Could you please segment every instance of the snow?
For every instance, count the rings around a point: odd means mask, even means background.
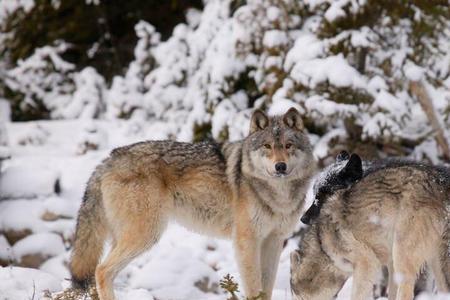
[[[39,196],[48,196],[54,194],[56,181],[58,180],[58,173],[51,169],[43,167],[22,165],[15,165],[15,166],[6,167],[0,179],[0,199],[3,198],[33,198]]]
[[[60,280],[49,274],[35,269],[16,267],[0,267],[0,299],[4,300],[27,299],[40,299],[44,291],[48,290],[51,292],[55,292],[61,289]]]
[[[8,123],[8,129],[12,132],[21,132],[38,125],[49,131],[48,138],[44,144],[22,145],[15,139],[11,139],[12,158],[7,164],[7,169],[26,164],[44,174],[46,169],[39,169],[46,165],[60,175],[61,195],[41,196],[31,199],[0,200],[0,232],[4,230],[30,230],[32,234],[13,245],[10,250],[0,253],[0,258],[5,257],[18,261],[22,255],[37,253],[49,257],[40,267],[40,271],[25,268],[20,275],[13,271],[8,281],[0,284],[0,296],[7,290],[12,299],[24,299],[24,295],[32,290],[32,280],[38,281],[37,277],[52,278],[46,281],[42,280],[36,283],[36,296],[43,290],[59,291],[64,287],[69,287],[67,263],[70,255],[70,249],[66,250],[65,240],[69,239],[74,232],[76,216],[86,182],[95,165],[106,156],[112,147],[125,144],[136,138],[142,139],[144,127],[130,135],[127,129],[134,121],[125,121],[121,124],[101,121],[67,121],[45,121],[21,123]],[[202,291],[196,287],[196,282],[208,280],[207,286],[211,287],[219,282],[222,277],[229,273],[240,281],[231,242],[226,240],[218,240],[194,233],[176,224],[171,224],[160,241],[154,248],[137,258],[120,273],[115,283],[116,292],[120,299],[187,299],[224,300],[227,296],[217,287],[218,294]],[[82,128],[91,126],[101,130],[110,138],[105,139],[104,149],[93,150],[80,156],[75,150],[78,140],[66,134],[71,128]],[[283,253],[274,295],[276,300],[290,299],[289,278],[289,253],[295,245],[291,245]],[[44,220],[43,217],[48,211],[58,217],[54,220]],[[0,237],[0,249],[9,247],[5,239]],[[158,132],[152,130],[148,135],[157,138]],[[232,101],[241,103],[242,99],[236,99]],[[244,135],[247,128],[241,128]],[[54,144],[62,145],[55,149]],[[7,269],[0,269],[0,273]]]
[[[7,261],[13,260],[12,259],[12,255],[11,246],[3,235],[0,235],[0,260]]]
[[[11,117],[11,108],[9,103],[6,99],[0,98],[0,123],[2,122],[9,121]]]
[[[335,139],[344,138],[347,134],[344,130],[340,128],[335,128],[337,129],[332,130],[327,133],[316,143],[315,143],[313,151],[314,156],[319,159],[327,157],[328,153],[328,148],[327,146],[331,140]]]
[[[305,86],[314,87],[321,83],[328,82],[338,87],[345,87],[364,88],[366,85],[366,79],[360,75],[357,70],[350,66],[343,56],[340,54],[333,56],[329,56],[325,58],[320,58],[303,61],[298,61],[294,67],[292,68],[291,75],[294,79]]]
[[[409,80],[414,81],[419,81],[423,78],[425,70],[422,68],[413,63],[409,62],[405,65],[404,69],[405,75]]]
[[[439,293],[435,295],[432,294],[428,292],[424,292],[420,294],[419,294],[416,299],[419,300],[446,300],[450,299],[450,295],[448,294]]]
[[[390,113],[396,117],[398,121],[406,112],[406,108],[401,100],[396,97],[388,92],[384,90],[380,90],[375,99],[375,100],[372,105],[373,108],[389,112]]]
[[[44,272],[48,273],[60,279],[63,278],[70,278],[70,273],[67,267],[67,263],[69,260],[69,253],[65,252],[58,255],[52,257],[45,261],[43,264],[39,266],[39,269]],[[62,282],[63,287],[67,287],[71,284],[68,282]]]
[[[143,136],[144,127],[131,133],[127,130],[135,121],[125,121],[120,124],[102,121],[67,121],[47,121],[7,124],[10,131],[19,132],[39,125],[50,132],[45,144],[31,145],[21,145],[16,139],[11,139],[12,158],[8,163],[8,168],[24,163],[35,167],[48,166],[60,175],[61,194],[28,199],[4,200],[0,202],[0,231],[30,229],[33,233],[10,248],[4,238],[0,238],[0,249],[5,248],[6,252],[0,253],[0,258],[18,259],[23,255],[37,253],[50,257],[40,266],[40,271],[29,269],[23,269],[20,275],[14,272],[10,273],[7,281],[0,283],[0,294],[6,290],[13,299],[22,299],[24,295],[32,290],[32,284],[25,285],[35,279],[38,292],[44,289],[56,291],[69,286],[67,265],[70,255],[70,249],[66,250],[64,240],[69,239],[74,231],[77,211],[88,176],[98,162],[105,157],[111,148]],[[195,285],[200,281],[211,287],[227,274],[232,274],[240,283],[240,278],[235,260],[231,242],[226,240],[219,240],[196,234],[176,224],[171,224],[157,245],[130,263],[119,275],[115,283],[116,294],[122,299],[190,299],[223,300],[227,297],[219,290],[219,294],[199,290]],[[78,141],[66,135],[69,128],[100,128],[107,137],[102,149],[93,150],[82,155],[77,154],[74,150]],[[278,300],[290,300],[289,275],[289,254],[296,246],[294,241],[290,241],[282,253],[273,299]],[[271,113],[286,111],[293,103],[273,104]],[[59,218],[51,221],[44,220],[43,215],[50,212]],[[313,198],[313,190],[311,187],[304,210],[308,208]],[[320,144],[315,143],[315,155],[321,155]],[[341,294],[345,296],[351,286],[347,284]],[[343,130],[330,134],[334,136],[344,134]],[[157,136],[159,132],[153,131],[146,136]],[[7,271],[11,268],[0,269],[0,274]],[[63,145],[54,149],[54,143]],[[245,136],[246,128],[240,128]],[[343,296],[337,299],[349,299]],[[41,278],[51,278],[46,281]]]
[[[353,105],[337,103],[324,98],[324,97],[318,95],[314,95],[305,100],[305,106],[308,113],[309,114],[318,119],[322,118],[327,119],[333,118],[333,116],[338,116],[342,118],[357,113],[357,108]]]
[[[268,20],[273,22],[278,20],[281,16],[281,12],[279,8],[275,6],[270,6],[267,10],[267,14]]]
[[[359,31],[355,31],[351,33],[351,43],[353,47],[369,47],[373,44],[370,38],[371,37],[371,33],[369,28],[367,27],[362,27]]]
[[[103,77],[97,73],[95,69],[91,67],[86,67],[74,76],[75,87],[75,91],[69,104],[62,109],[61,115],[65,118],[69,119],[74,118],[85,118],[89,119],[93,118],[99,114],[102,104],[102,99],[104,91],[104,85],[105,85]]]
[[[39,203],[35,201],[23,200],[10,200],[0,202],[0,223],[1,229],[6,230],[12,229],[18,231],[20,230],[33,228],[34,230],[38,230],[42,227],[41,222],[34,219],[38,218],[44,211],[40,207]]]
[[[344,10],[343,11],[343,6],[349,2],[348,0],[339,0],[341,1],[336,1],[332,3],[325,13],[325,18],[330,22],[332,22],[341,17],[345,16],[346,14]]]
[[[272,105],[268,111],[268,115],[273,116],[277,115],[281,115],[288,111],[292,107],[297,109],[298,111],[302,112],[303,110],[298,104],[288,99],[277,99]]]
[[[30,11],[34,6],[35,4],[34,0],[9,0],[5,1],[2,1],[2,7],[0,10],[0,22],[3,22],[8,16],[12,14],[16,11],[20,9],[22,9],[26,12]]]
[[[263,40],[263,45],[269,48],[281,47],[287,44],[289,40],[288,39],[286,32],[278,30],[269,30],[271,31],[266,31]]]
[[[63,253],[65,249],[64,245],[60,236],[54,233],[36,233],[28,236],[14,244],[12,250],[14,254],[20,263],[20,258],[26,255],[39,254],[46,256],[54,256]]]
[[[117,74],[110,83],[92,67],[77,67],[61,58],[70,45],[61,42],[37,48],[31,56],[7,66],[0,60],[0,81],[25,98],[19,107],[34,107],[41,103],[48,109],[50,121],[10,122],[12,108],[0,98],[0,199],[0,255],[0,259],[18,261],[22,255],[38,252],[49,257],[37,270],[17,268],[0,269],[0,278],[8,272],[9,279],[0,281],[0,300],[6,295],[13,299],[31,298],[32,279],[40,282],[37,293],[46,288],[58,290],[69,285],[67,263],[70,256],[67,243],[74,231],[77,212],[86,182],[94,167],[115,147],[149,139],[173,139],[192,142],[196,126],[210,126],[215,139],[235,141],[247,135],[251,114],[254,108],[263,108],[271,115],[278,115],[295,106],[316,134],[310,134],[315,157],[325,162],[339,149],[353,144],[354,133],[348,129],[347,121],[362,132],[356,141],[390,145],[394,141],[417,141],[417,146],[407,149],[411,158],[441,163],[440,153],[429,124],[418,102],[408,92],[408,81],[423,81],[444,127],[450,129],[450,54],[449,23],[435,30],[437,40],[421,39],[426,59],[419,63],[413,49],[411,34],[414,22],[401,18],[397,25],[388,15],[370,26],[344,30],[331,37],[320,36],[320,30],[327,22],[332,24],[348,14],[357,15],[367,0],[306,0],[301,3],[286,1],[281,5],[267,0],[250,0],[231,11],[231,0],[207,0],[202,11],[190,9],[186,13],[186,24],[178,24],[165,42],[154,26],[142,20],[134,28],[137,39],[133,59],[121,74]],[[201,292],[195,285],[206,278],[210,287],[229,272],[240,281],[230,242],[197,235],[175,224],[171,224],[159,244],[126,267],[116,280],[116,291],[120,299],[225,299],[226,295]],[[274,295],[275,300],[289,300],[289,252],[297,246],[290,240],[282,255]],[[10,0],[1,2],[0,21],[21,6],[27,12],[34,6],[34,0]],[[24,230],[32,233],[12,246],[5,238],[7,231],[19,232]],[[350,299],[351,278],[339,294],[338,299]],[[427,13],[414,6],[414,20],[427,21]],[[367,49],[364,73],[360,70],[358,52]],[[310,187],[305,208],[313,201],[314,189]],[[100,48],[97,42],[88,52],[92,56]],[[102,0],[85,0],[86,4],[99,5]],[[61,191],[56,195],[55,185],[58,180]],[[369,221],[380,222],[375,215]],[[350,52],[335,51],[343,47]],[[420,299],[431,299],[425,293]],[[6,37],[0,33],[0,43]],[[323,173],[316,180],[324,180]]]

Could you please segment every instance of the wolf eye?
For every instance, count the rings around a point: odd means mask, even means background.
[[[285,146],[286,149],[290,149],[293,145],[291,143],[287,143]]]
[[[267,149],[271,149],[271,145],[269,144],[264,144],[264,147]]]

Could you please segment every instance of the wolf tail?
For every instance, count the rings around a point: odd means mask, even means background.
[[[445,282],[446,288],[445,286],[446,292],[450,292],[450,216],[448,216],[446,220],[447,223],[446,226],[441,245],[440,254],[440,259],[442,272]]]
[[[76,230],[70,264],[70,269],[72,280],[72,285],[77,288],[87,289],[88,285],[93,281],[95,275],[95,271],[103,252],[103,248],[106,237],[106,231],[104,211],[102,203],[102,198],[99,177],[95,172],[89,180],[83,199],[83,202],[79,211],[77,222]]]

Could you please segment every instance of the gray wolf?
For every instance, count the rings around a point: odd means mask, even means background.
[[[369,164],[361,179],[348,187],[329,195],[323,203],[321,212],[306,233],[299,249],[291,252],[291,288],[295,299],[332,299],[341,288],[349,276],[353,275],[352,300],[370,298],[373,286],[379,279],[383,265],[387,267],[389,275],[388,286],[389,299],[405,300],[414,298],[414,285],[421,268],[426,264],[433,272],[438,290],[444,292],[450,292],[450,256],[449,252],[450,238],[450,172],[448,168],[427,165],[409,161],[388,159]]]
[[[347,151],[342,151],[336,158],[336,163],[333,164],[326,168],[315,182],[313,187],[315,199],[313,203],[303,215],[301,220],[304,224],[311,225],[314,220],[319,216],[321,208],[328,197],[338,190],[344,189],[355,183],[357,181],[363,177],[363,168],[361,158],[356,154],[349,155]]]
[[[73,282],[83,286],[94,277],[100,300],[114,300],[113,281],[119,271],[138,255],[155,245],[163,233],[169,221],[174,220],[186,227],[198,232],[218,237],[230,238],[233,242],[246,297],[254,297],[262,292],[270,299],[284,239],[292,232],[299,218],[310,179],[316,171],[316,164],[312,155],[312,150],[298,110],[290,109],[285,115],[270,118],[258,109],[251,117],[249,137],[237,142],[220,145],[210,142],[192,144],[172,141],[147,141],[115,149],[96,169],[89,180],[79,213],[70,266]],[[109,237],[112,241],[112,248],[104,261],[100,263],[104,242]]]

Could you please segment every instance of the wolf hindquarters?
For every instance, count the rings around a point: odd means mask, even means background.
[[[123,269],[130,261],[154,245],[159,239],[167,225],[167,216],[164,216],[163,210],[168,211],[165,206],[168,202],[164,197],[162,185],[155,176],[153,183],[142,179],[136,178],[132,178],[134,184],[129,184],[130,178],[120,178],[114,175],[104,176],[102,181],[103,201],[106,213],[106,218],[108,222],[112,238],[112,249],[104,261],[96,267],[95,276],[97,289],[100,299],[105,300],[114,300],[113,281],[119,271]]]

